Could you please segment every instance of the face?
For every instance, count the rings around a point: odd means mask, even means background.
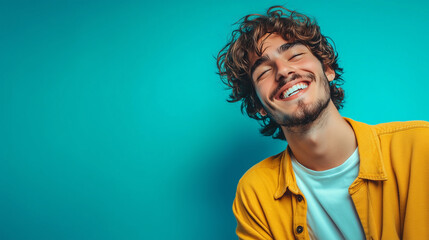
[[[262,50],[262,56],[251,56],[251,75],[256,92],[264,108],[259,111],[263,115],[267,115],[280,125],[286,127],[294,127],[307,125],[317,119],[321,113],[325,110],[331,101],[328,81],[332,81],[335,77],[335,73],[332,69],[328,68],[324,70],[321,63],[305,45],[294,43],[289,43],[280,36],[275,34],[267,34],[258,42]]]

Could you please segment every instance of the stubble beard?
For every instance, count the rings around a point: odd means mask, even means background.
[[[319,99],[316,103],[309,105],[305,104],[303,100],[298,100],[296,113],[288,115],[287,114],[280,116],[267,112],[268,116],[280,125],[292,131],[296,131],[303,130],[307,129],[309,125],[319,118],[319,117],[328,106],[330,101],[330,90],[328,80],[325,74],[322,74],[323,77],[318,79],[318,80],[323,82],[323,87],[325,91],[324,98]]]

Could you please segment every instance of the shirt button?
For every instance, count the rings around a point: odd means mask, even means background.
[[[301,202],[303,199],[304,198],[300,195],[298,195],[297,198],[298,202]]]
[[[303,227],[302,226],[298,226],[296,229],[297,233],[302,233],[303,231]]]

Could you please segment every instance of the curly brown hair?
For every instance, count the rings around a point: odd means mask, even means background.
[[[271,136],[276,139],[286,140],[279,124],[277,123],[267,115],[263,116],[258,112],[262,108],[262,104],[256,94],[250,72],[251,65],[250,60],[251,54],[262,55],[262,50],[258,46],[258,42],[266,33],[275,33],[281,36],[289,42],[299,42],[308,47],[311,51],[321,62],[324,69],[328,67],[335,71],[335,77],[333,81],[329,82],[330,96],[337,109],[342,109],[344,101],[344,90],[339,87],[343,82],[341,77],[343,70],[338,65],[338,55],[331,43],[329,41],[333,42],[330,38],[321,34],[320,28],[315,20],[295,11],[292,11],[281,6],[273,6],[267,10],[266,15],[252,14],[246,16],[236,23],[240,26],[232,32],[230,41],[222,48],[217,57],[217,63],[218,73],[223,81],[232,91],[227,100],[229,102],[236,102],[242,100],[241,111],[246,111],[248,116],[261,121],[261,133],[266,136]]]

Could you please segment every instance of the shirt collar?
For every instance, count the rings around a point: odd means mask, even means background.
[[[360,162],[358,178],[374,181],[382,181],[387,180],[387,177],[383,162],[383,159],[377,133],[373,127],[364,123],[358,122],[348,118],[343,118],[349,123],[353,129],[357,140]],[[299,194],[299,189],[296,182],[294,171],[293,172],[289,146],[280,156],[281,160],[277,190],[274,195],[275,200],[281,198],[286,192],[288,190],[294,194]]]

